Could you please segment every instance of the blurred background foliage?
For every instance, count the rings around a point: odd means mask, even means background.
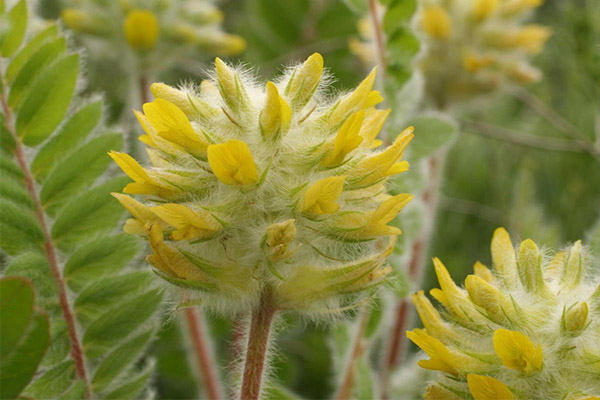
[[[584,237],[600,217],[600,19],[600,3],[596,0],[547,0],[534,16],[535,22],[551,27],[553,33],[544,52],[532,61],[544,72],[544,79],[531,86],[467,104],[458,110],[460,129],[449,153],[432,246],[428,259],[434,255],[443,259],[456,281],[462,281],[476,260],[490,264],[489,244],[494,228],[505,226],[516,240],[532,237],[539,243],[553,248]],[[368,68],[349,49],[350,41],[359,37],[357,24],[366,14],[365,3],[355,0],[223,0],[218,5],[225,15],[224,31],[245,37],[247,49],[231,61],[258,66],[256,73],[268,79],[280,72],[281,65],[289,65],[319,51],[336,79],[334,86],[342,90],[356,86]],[[278,357],[273,370],[281,383],[304,398],[326,398],[335,390],[337,377],[332,372],[333,355],[330,345],[333,329],[325,326],[307,326],[290,315],[278,343]],[[157,388],[160,399],[193,399],[199,390],[187,358],[189,345],[176,318],[168,317],[152,351],[158,362]],[[130,108],[119,94],[132,88],[122,86],[119,69],[108,63],[86,65],[92,76],[89,89],[101,90],[112,103],[112,122],[117,122],[122,110]],[[191,53],[151,79],[175,85],[186,80],[199,81],[214,58],[213,54]],[[210,331],[215,342],[215,352],[226,372],[231,372],[232,358],[230,352],[231,324],[223,319],[210,317]],[[61,5],[57,0],[41,0],[37,12],[47,18],[58,17]],[[433,286],[433,269],[428,265],[425,290]],[[387,132],[398,133],[403,127],[387,123]],[[416,162],[410,174],[417,174],[420,166]],[[273,398],[285,397],[280,391]]]

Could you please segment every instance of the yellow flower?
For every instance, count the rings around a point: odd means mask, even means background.
[[[469,275],[466,279],[465,286],[470,298],[474,304],[486,310],[488,316],[493,320],[499,323],[505,323],[507,320],[507,316],[513,315],[513,305],[503,296],[501,292],[492,285],[476,275]]]
[[[469,389],[475,400],[513,400],[514,397],[509,389],[500,381],[491,377],[473,374],[468,374],[467,378]]]
[[[148,51],[154,48],[158,39],[159,31],[158,19],[152,12],[147,10],[133,9],[127,15],[123,27],[127,41],[132,48],[137,51]]]
[[[208,238],[216,235],[222,227],[209,213],[203,210],[193,210],[186,206],[179,204],[165,204],[151,208],[152,212],[165,222],[177,229],[172,232],[170,236],[173,240],[184,240],[198,238]]]
[[[144,104],[143,109],[147,120],[156,131],[159,136],[171,142],[180,146],[191,154],[202,157],[206,157],[206,150],[208,143],[199,135],[194,130],[190,122],[182,110],[174,104],[161,98],[157,98],[153,102]]]
[[[426,33],[432,37],[439,39],[446,39],[450,36],[452,29],[452,23],[450,17],[444,8],[437,6],[431,6],[423,9],[421,16],[421,26]]]
[[[505,40],[504,45],[508,47],[514,47],[522,49],[524,51],[531,53],[540,53],[546,41],[551,35],[551,31],[546,27],[534,24],[530,24],[508,35]]]
[[[154,194],[165,193],[174,191],[166,185],[150,176],[139,164],[134,158],[125,153],[121,153],[112,151],[108,154],[130,178],[134,180],[134,182],[127,185],[124,189],[124,193],[133,194]]]
[[[383,100],[378,91],[373,91],[372,89],[374,85],[377,73],[376,67],[371,72],[359,85],[355,90],[344,97],[334,106],[332,112],[327,120],[328,126],[336,128],[351,114],[362,109],[368,109],[376,105]]]
[[[221,144],[210,145],[207,151],[209,164],[216,177],[222,182],[227,185],[250,185],[255,184],[258,180],[257,169],[251,153],[247,145],[243,141],[233,139]]]
[[[346,156],[360,145],[363,140],[363,137],[359,136],[365,113],[363,109],[351,115],[348,119],[347,119],[339,130],[333,142],[329,144],[330,148],[320,163],[322,166],[331,167],[336,166],[343,162]]]
[[[323,57],[318,53],[314,53],[299,67],[294,70],[290,79],[285,89],[285,95],[291,99],[291,103],[294,108],[300,108],[305,106],[306,104],[314,94],[320,82],[323,70]]]
[[[542,369],[543,360],[542,347],[538,344],[537,346],[523,333],[516,331],[512,331],[505,329],[497,329],[494,333],[493,342],[496,353],[506,367],[517,370],[529,375]]]
[[[289,125],[291,117],[291,111],[290,107],[285,100],[281,97],[275,84],[271,82],[267,82],[266,87],[266,92],[267,96],[264,108],[260,116],[260,125],[264,136],[272,137],[286,130]]]
[[[346,176],[334,176],[326,178],[317,181],[307,188],[304,195],[300,210],[303,213],[314,216],[335,213],[341,207],[336,201],[342,192]]]

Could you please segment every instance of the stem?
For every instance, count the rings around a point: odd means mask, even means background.
[[[253,311],[248,338],[248,343],[244,368],[240,398],[243,400],[258,400],[260,394],[263,376],[264,376],[265,363],[271,329],[276,309],[273,305],[270,292],[265,291],[262,296],[261,301],[257,308]]]
[[[363,338],[370,315],[368,307],[363,307],[360,312],[358,319],[358,324],[351,354],[348,359],[343,380],[336,398],[338,400],[346,400],[350,398],[354,385],[354,379],[357,360],[362,356],[365,347]]]
[[[437,214],[440,183],[447,149],[442,149],[439,153],[432,155],[426,160],[429,167],[429,182],[421,196],[425,211],[425,216],[421,232],[413,241],[411,247],[411,253],[408,265],[408,276],[411,287],[419,286],[422,279],[426,255],[430,247],[435,220]],[[409,299],[405,298],[397,301],[391,333],[387,344],[388,348],[382,360],[380,375],[382,392],[382,398],[387,400],[389,379],[392,370],[399,365],[405,349],[406,336],[404,333],[412,316]]]
[[[382,77],[385,77],[387,70],[387,64],[385,56],[385,42],[383,36],[383,32],[377,11],[376,0],[368,0],[369,8],[369,12],[373,28],[375,35],[376,47],[376,51],[378,58],[378,64],[380,65]]]
[[[146,103],[150,101],[148,91],[148,78],[146,73],[144,72],[140,72],[139,83],[140,96],[140,100],[142,104]]]
[[[68,300],[67,291],[65,284],[59,265],[54,244],[50,235],[43,208],[41,204],[35,188],[35,181],[27,163],[22,143],[15,130],[13,124],[12,112],[7,101],[5,91],[3,90],[1,99],[2,107],[5,117],[5,126],[10,133],[15,143],[15,156],[20,167],[24,174],[27,191],[33,200],[35,205],[36,217],[43,233],[45,243],[44,244],[45,255],[49,263],[52,275],[57,284],[60,304],[64,318],[67,324],[67,329],[70,341],[70,354],[75,362],[75,368],[77,377],[85,382],[86,386],[86,397],[91,399],[91,387],[89,382],[87,376],[81,343],[78,337],[76,325],[71,307]]]
[[[212,400],[219,400],[224,398],[217,376],[216,372],[213,367],[216,363],[206,343],[206,338],[202,321],[195,308],[185,308],[184,313],[190,337],[194,350],[194,354],[199,371],[202,376],[208,398]]]

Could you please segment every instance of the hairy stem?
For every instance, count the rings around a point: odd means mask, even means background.
[[[411,287],[419,287],[422,279],[426,255],[430,247],[437,211],[441,180],[446,152],[446,148],[431,156],[426,160],[428,167],[428,184],[421,196],[422,201],[424,205],[425,213],[422,230],[415,238],[410,246],[410,256],[408,266],[408,276]],[[382,398],[388,398],[389,377],[393,369],[399,366],[405,347],[406,337],[405,333],[412,315],[409,298],[404,298],[397,301],[392,328],[380,369],[380,374],[382,393]]]
[[[377,7],[376,0],[368,0],[369,6],[369,12],[374,32],[375,33],[376,51],[378,59],[378,63],[381,69],[381,73],[384,78],[387,71],[387,64],[385,56],[385,42],[383,36],[383,32],[382,28],[377,11]]]
[[[195,359],[205,387],[208,398],[212,400],[220,400],[224,398],[223,393],[214,366],[217,365],[208,347],[202,319],[195,308],[185,308],[184,313],[191,341],[193,346]]]
[[[259,399],[264,373],[266,357],[269,344],[269,338],[276,309],[273,305],[270,292],[265,291],[262,296],[261,301],[257,308],[253,312],[251,318],[242,383],[240,399],[245,400],[255,400]]]
[[[85,382],[86,386],[86,394],[87,398],[91,398],[91,387],[87,375],[82,348],[78,334],[73,312],[67,294],[67,290],[58,261],[56,250],[49,231],[45,214],[35,187],[35,181],[29,167],[24,151],[23,145],[14,128],[12,112],[8,104],[5,91],[3,90],[1,99],[2,107],[5,118],[4,122],[7,129],[10,133],[15,143],[15,156],[20,167],[25,177],[26,188],[35,205],[36,217],[43,233],[45,243],[44,244],[45,255],[49,263],[52,275],[57,284],[59,297],[59,303],[61,307],[64,319],[67,324],[67,329],[70,342],[70,354],[75,362],[75,368],[77,377]],[[4,83],[3,87],[7,87]]]
[[[361,310],[358,319],[358,324],[352,350],[348,358],[343,379],[336,397],[337,400],[346,400],[350,398],[354,387],[354,379],[357,361],[362,355],[365,348],[364,339],[363,340],[370,313],[368,308],[365,305]]]

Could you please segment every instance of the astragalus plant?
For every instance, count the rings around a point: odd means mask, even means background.
[[[455,285],[444,265],[437,258],[433,261],[441,289],[432,289],[431,294],[443,307],[443,311],[438,311],[421,291],[412,297],[425,328],[408,332],[409,338],[425,351],[430,359],[418,362],[422,368],[439,371],[426,391],[425,399],[595,399],[600,392],[600,283],[591,259],[580,242],[550,256],[541,251],[532,240],[525,240],[515,249],[507,232],[501,228],[495,231],[491,246],[493,265],[492,271],[479,262],[474,265],[474,274],[466,277],[464,289]]]
[[[151,86],[156,99],[136,114],[145,132],[139,139],[146,144],[152,166],[144,167],[126,153],[110,152],[111,157],[134,180],[115,196],[133,216],[125,225],[126,232],[147,236],[153,252],[147,259],[155,268],[157,275],[176,286],[193,289],[187,293],[190,299],[200,298],[206,308],[229,313],[242,312],[252,313],[242,393],[242,398],[254,398],[258,395],[271,322],[276,311],[299,311],[309,318],[321,318],[359,301],[360,294],[384,282],[390,268],[384,265],[386,258],[392,251],[399,229],[388,224],[412,197],[407,194],[387,195],[385,186],[387,178],[408,170],[408,163],[400,159],[413,134],[410,128],[399,134],[394,143],[382,150],[376,137],[389,111],[374,108],[383,99],[374,89],[375,70],[351,93],[335,97],[327,96],[322,57],[315,53],[304,64],[291,68],[278,81],[259,84],[246,72],[229,66],[217,58],[213,76],[196,88],[177,89],[158,83]]]
[[[522,22],[529,12],[543,3],[543,0],[476,0],[458,1],[436,0],[420,0],[420,9],[415,22],[421,37],[424,50],[417,62],[420,70],[425,77],[427,95],[437,108],[445,108],[453,102],[468,99],[478,95],[490,93],[507,84],[528,84],[540,78],[540,72],[528,63],[532,54],[539,53],[550,35],[550,29],[540,25]]]

